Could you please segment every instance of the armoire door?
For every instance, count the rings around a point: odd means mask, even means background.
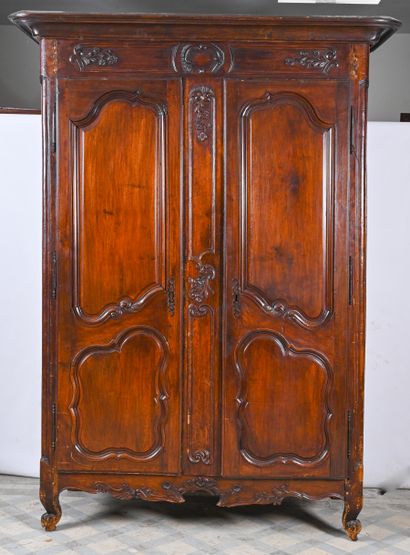
[[[181,287],[180,136],[181,85],[178,80],[128,80],[110,79],[63,80],[58,83],[58,131],[57,135],[58,179],[56,198],[55,294],[57,329],[56,362],[57,366],[56,455],[60,468],[102,471],[135,471],[147,473],[178,473],[180,468],[181,432],[181,396],[180,392],[181,344],[180,291]]]
[[[346,386],[347,339],[349,300],[349,254],[347,249],[349,140],[349,90],[347,84],[330,80],[285,80],[249,82],[229,80],[226,85],[227,182],[225,228],[226,237],[225,284],[226,312],[224,326],[223,423],[223,475],[228,476],[271,477],[280,476],[332,478],[344,477],[347,441]]]

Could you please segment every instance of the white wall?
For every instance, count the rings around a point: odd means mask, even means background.
[[[40,50],[38,44],[33,41],[16,27],[12,25],[0,25],[0,106],[20,107],[31,108],[40,108],[40,83],[39,79],[40,59]]]
[[[410,292],[409,288],[410,266],[410,123],[370,123],[368,137],[368,225],[367,338],[365,426],[365,482],[369,485],[377,485],[390,478],[404,473],[408,468],[406,482],[402,485],[410,488],[410,358],[407,352],[410,344],[410,329],[408,319],[410,312]]]
[[[378,486],[410,464],[410,414],[408,398],[410,387],[410,371],[407,350],[410,339],[406,317],[410,312],[410,295],[408,289],[410,269],[410,157],[407,152],[410,141],[410,123],[370,123],[368,146],[368,326],[366,372],[365,483],[370,486]],[[0,274],[0,305],[3,309],[0,325],[0,472],[37,476],[40,453],[40,364],[41,333],[40,296],[41,191],[40,116],[0,115],[0,165],[2,169],[1,192],[0,246],[2,255],[2,270]],[[402,486],[410,487],[410,475]]]
[[[393,36],[370,56],[369,77],[370,81],[369,94],[369,121],[400,121],[400,112],[410,113],[410,34],[398,33]]]
[[[0,204],[1,208],[0,229],[0,251],[1,255],[0,286],[0,473],[37,475],[40,452],[40,388],[41,346],[41,124],[39,115],[17,115],[1,114],[0,119]]]

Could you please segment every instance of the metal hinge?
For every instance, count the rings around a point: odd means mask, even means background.
[[[350,109],[350,140],[349,138],[350,144],[350,152],[351,156],[355,151],[354,144],[354,115],[353,106],[351,106]]]
[[[55,300],[57,296],[57,255],[55,251],[54,250],[51,254],[51,297],[54,301]]]
[[[51,407],[52,424],[51,425],[51,447],[54,451],[55,450],[56,444],[56,422],[57,414],[56,405],[54,402]]]
[[[352,306],[353,298],[353,261],[352,256],[349,256],[348,275],[349,273],[348,279],[349,281],[348,286],[348,304]]]
[[[52,113],[51,114],[51,121],[50,125],[51,129],[50,131],[51,145],[51,150],[54,154],[56,152],[57,142],[57,129],[56,131],[57,123],[57,103],[55,102]]]
[[[175,310],[175,284],[174,277],[173,279],[172,277],[168,279],[167,284],[167,303],[168,311],[170,312],[171,316],[174,316]]]
[[[351,457],[351,448],[352,428],[352,422],[353,418],[352,411],[348,409],[347,414],[347,458],[350,459]]]

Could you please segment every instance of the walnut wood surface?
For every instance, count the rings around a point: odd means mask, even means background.
[[[218,496],[220,506],[279,503],[287,496],[310,499],[333,497],[345,500],[343,524],[351,540],[357,539],[362,498],[363,392],[365,295],[365,140],[369,50],[384,41],[399,25],[389,18],[284,18],[92,15],[21,12],[10,19],[41,43],[44,149],[43,429],[41,471],[41,499],[46,511],[41,523],[52,531],[62,516],[58,496],[64,488],[109,493],[121,499],[182,502],[186,494],[202,492]]]

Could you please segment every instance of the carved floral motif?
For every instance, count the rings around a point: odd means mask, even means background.
[[[299,65],[306,68],[318,69],[327,74],[333,67],[338,69],[339,63],[337,60],[337,53],[335,49],[329,49],[324,51],[315,49],[313,50],[300,50],[297,57],[289,57],[284,60],[285,65],[292,66]]]
[[[215,98],[214,92],[209,88],[203,86],[192,90],[190,94],[190,100],[192,103],[192,111],[193,127],[195,131],[198,142],[202,143],[206,142],[213,131],[213,109]]]
[[[71,63],[76,63],[81,71],[90,65],[95,65],[100,67],[107,66],[111,66],[116,64],[119,62],[119,58],[111,49],[98,47],[94,47],[88,48],[80,44],[79,44],[74,47],[73,52],[69,59]]]
[[[118,499],[123,500],[130,500],[136,498],[146,500],[151,499],[156,494],[149,488],[144,487],[133,489],[129,484],[125,483],[118,487],[114,487],[110,485],[100,482],[96,482],[95,487],[97,493],[107,493]]]
[[[215,269],[211,264],[203,264],[201,260],[197,260],[197,267],[199,274],[197,278],[188,277],[189,288],[188,295],[190,300],[195,301],[189,305],[189,311],[192,316],[202,316],[206,314],[207,310],[207,305],[200,304],[214,292],[210,285],[210,281],[215,279],[216,274]]]

